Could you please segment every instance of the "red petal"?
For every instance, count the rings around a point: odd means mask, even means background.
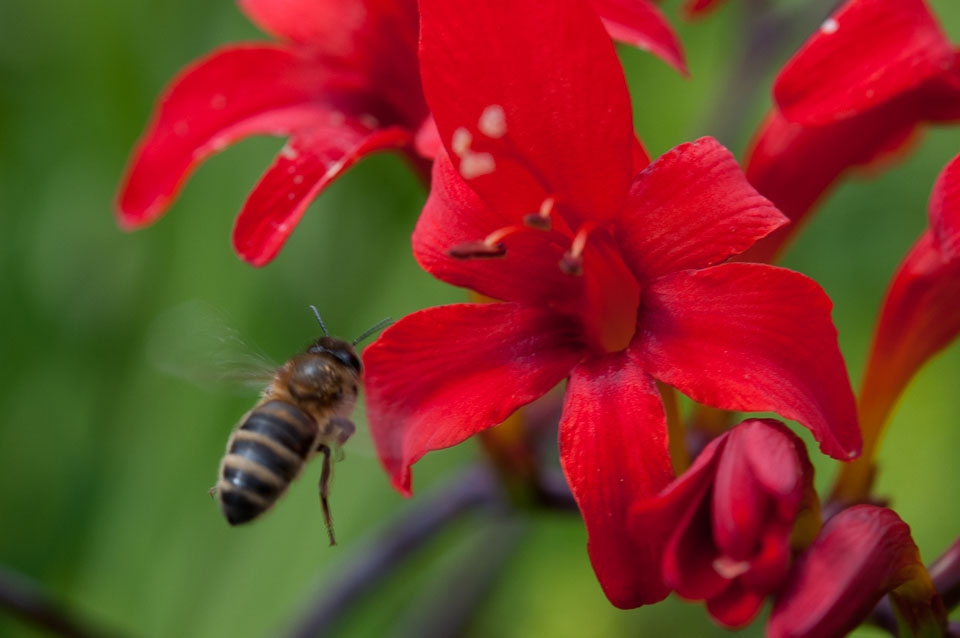
[[[517,304],[459,304],[426,309],[409,315],[390,327],[364,353],[367,416],[378,454],[396,489],[408,496],[411,492],[410,466],[428,451],[451,447],[482,430],[498,424],[519,407],[541,396],[567,375],[582,355],[577,327],[556,313]]]
[[[725,556],[740,561],[746,561],[752,558],[763,534],[765,526],[773,513],[772,498],[755,478],[751,465],[745,461],[749,447],[754,444],[748,433],[752,426],[760,430],[767,426],[748,421],[732,430],[725,449],[717,464],[711,505],[712,533],[716,543]],[[789,464],[784,470],[791,472]]]
[[[161,95],[147,131],[133,154],[118,200],[120,225],[135,228],[150,223],[161,215],[195,165],[207,156],[248,135],[258,133],[286,135],[328,118],[332,107],[322,107],[317,100],[321,92],[330,87],[335,80],[324,67],[287,49],[270,46],[242,45],[222,49],[184,69]],[[337,82],[351,83],[357,80],[341,77]]]
[[[840,178],[848,168],[870,163],[899,143],[911,138],[920,120],[919,103],[909,96],[838,123],[815,128],[790,123],[777,111],[771,112],[751,146],[746,163],[747,180],[762,194],[768,198],[791,220],[791,224],[761,240],[741,257],[744,261],[772,261],[791,236],[800,229],[808,213],[834,182]]]
[[[421,0],[421,68],[424,90],[444,143],[463,174],[471,175],[470,184],[493,208],[519,215],[536,211],[545,195],[555,196],[562,209],[581,219],[610,220],[620,209],[632,175],[632,113],[623,73],[611,41],[588,3],[559,0],[531,3],[496,0],[480,3]],[[454,149],[452,137],[458,127],[469,134],[470,144],[458,143]],[[480,119],[498,124],[480,131]],[[468,171],[459,155],[475,160]],[[483,170],[472,169],[482,163]]]
[[[784,67],[776,81],[774,91],[776,100],[788,120],[808,125],[826,124],[857,114],[918,86],[929,78],[948,69],[954,60],[954,50],[923,0],[850,0],[830,18],[819,29]]]
[[[797,638],[845,635],[863,620],[884,594],[910,579],[918,567],[922,569],[917,548],[911,537],[909,527],[891,510],[868,505],[861,505],[844,510],[829,521],[813,544],[800,558],[791,573],[788,583],[775,603],[767,628],[769,638]]]
[[[307,130],[293,136],[261,179],[245,203],[236,222],[233,235],[234,247],[239,256],[255,266],[263,266],[276,256],[308,206],[319,193],[355,162],[369,153],[386,148],[403,146],[411,141],[410,132],[398,127],[372,131],[360,122],[345,120],[341,117],[327,120],[326,125]]]
[[[871,426],[880,427],[906,385],[923,364],[957,337],[960,329],[960,259],[948,261],[943,258],[930,231],[921,236],[897,271],[884,301],[860,397],[866,428],[868,419]]]
[[[685,76],[689,75],[680,41],[660,9],[648,0],[589,0],[601,18],[609,34],[614,39],[650,52],[659,57]]]
[[[684,14],[688,19],[701,17],[714,10],[720,5],[723,0],[688,0],[683,9]]]
[[[443,148],[436,122],[430,114],[424,121],[416,133],[414,142],[417,153],[423,157],[429,159],[434,159],[440,154]]]
[[[641,282],[678,270],[711,266],[743,251],[759,239],[787,222],[786,218],[748,183],[734,157],[713,138],[702,138],[696,142],[683,144],[667,152],[637,176],[633,184],[616,232],[626,263]]]
[[[946,259],[960,259],[960,154],[946,166],[937,180],[932,193],[929,210],[930,214],[930,226],[941,252]]]
[[[471,289],[498,300],[527,302],[533,305],[563,307],[576,311],[572,305],[581,299],[584,278],[565,275],[558,266],[558,262],[569,247],[570,240],[550,241],[556,233],[532,230],[508,236],[504,241],[507,251],[504,257],[496,259],[454,259],[447,254],[450,249],[465,243],[481,240],[493,231],[512,223],[508,217],[490,208],[467,184],[452,165],[446,152],[442,151],[434,163],[431,191],[413,234],[413,255],[424,269],[445,282]]]
[[[820,287],[807,277],[788,270],[764,265],[735,263],[669,275],[653,282],[644,290],[634,345],[652,375],[702,403],[727,410],[771,411],[797,421],[811,430],[826,454],[845,460],[859,455],[861,443],[853,397],[830,314],[832,304]]]
[[[563,469],[586,523],[590,558],[603,590],[612,603],[621,608],[631,608],[663,599],[669,593],[658,575],[664,536],[656,535],[631,537],[626,530],[626,520],[631,504],[655,494],[670,482],[673,475],[667,445],[666,419],[654,381],[626,351],[580,363],[570,375],[560,425],[560,453]]]
[[[743,583],[738,579],[731,582],[729,587],[719,595],[711,598],[707,602],[707,609],[710,615],[719,623],[729,629],[739,628],[749,623],[757,614],[766,596],[766,592],[762,593],[744,587]]]
[[[679,523],[676,531],[671,537],[665,549],[662,567],[665,582],[676,590],[677,594],[689,600],[708,599],[718,596],[730,585],[731,580],[721,575],[714,566],[714,561],[720,557],[720,551],[715,544],[712,532],[710,510],[709,506],[698,499],[697,506],[689,509]]]
[[[632,534],[639,539],[670,538],[662,561],[662,572],[665,582],[672,587],[682,587],[688,595],[704,592],[714,593],[722,588],[715,570],[697,569],[703,565],[688,565],[689,552],[679,551],[679,547],[688,545],[679,536],[685,534],[699,509],[707,513],[707,520],[700,526],[710,531],[709,509],[703,504],[713,482],[718,457],[725,447],[729,434],[725,433],[709,443],[686,471],[663,490],[657,497],[641,501],[633,507],[628,520],[628,526]],[[705,563],[710,566],[713,557]],[[707,542],[712,547],[712,539]]]

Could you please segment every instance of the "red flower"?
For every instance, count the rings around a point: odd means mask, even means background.
[[[850,0],[820,27],[783,69],[775,82],[774,93],[779,109],[772,110],[754,141],[746,163],[747,178],[759,191],[774,202],[794,223],[758,243],[744,258],[760,261],[772,260],[822,196],[849,168],[875,165],[907,147],[924,123],[960,121],[960,60],[923,0]]]
[[[630,523],[640,536],[662,532],[669,538],[663,558],[662,572],[665,583],[687,599],[706,599],[709,613],[721,624],[731,628],[745,625],[754,617],[767,595],[781,587],[791,560],[791,536],[798,530],[811,541],[819,526],[819,511],[813,485],[813,469],[801,440],[775,420],[749,420],[720,436],[705,448],[691,467],[655,498],[641,503],[635,510]]]
[[[311,201],[347,168],[366,154],[385,148],[406,147],[427,116],[417,69],[418,10],[416,0],[237,0],[250,19],[282,40],[279,44],[251,43],[226,46],[185,68],[164,91],[145,134],[133,154],[118,197],[118,222],[128,230],[150,224],[163,214],[194,167],[206,157],[251,134],[287,135],[290,139],[250,195],[236,221],[232,240],[239,257],[258,267],[275,258]],[[605,17],[612,35],[648,49],[685,73],[680,44],[656,8],[644,2],[593,0],[598,12]]]
[[[710,138],[679,146],[646,168],[633,134],[628,93],[614,49],[586,3],[568,0],[531,4],[499,0],[477,4],[422,0],[421,67],[425,91],[446,148],[434,165],[433,188],[413,237],[415,256],[428,273],[506,303],[462,304],[422,310],[399,321],[365,351],[368,419],[382,461],[398,490],[410,494],[410,466],[428,451],[451,446],[494,424],[568,377],[560,434],[561,462],[588,528],[590,556],[604,590],[616,606],[629,607],[662,599],[668,591],[658,577],[660,542],[636,543],[625,530],[628,506],[637,498],[655,494],[672,480],[664,413],[654,379],[670,384],[701,402],[731,410],[774,411],[809,426],[827,453],[843,459],[857,455],[860,444],[852,396],[829,316],[830,302],[814,282],[796,273],[760,264],[718,264],[785,222],[779,212],[749,186],[729,152]],[[501,259],[462,259],[501,255]]]
[[[940,175],[933,189],[929,207],[930,226],[911,249],[894,276],[882,306],[859,398],[859,406],[865,446],[863,458],[843,468],[836,495],[844,502],[861,502],[866,498],[872,481],[874,456],[880,436],[899,397],[918,370],[933,356],[952,342],[960,333],[960,289],[960,155],[952,160]]]
[[[892,592],[891,598],[911,630],[910,635],[943,635],[944,615],[943,605],[922,563],[908,526],[892,510],[868,505],[861,505],[842,511],[829,521],[815,541],[799,559],[788,577],[788,583],[776,600],[767,629],[767,638],[824,638],[844,636],[863,621],[885,594]]]

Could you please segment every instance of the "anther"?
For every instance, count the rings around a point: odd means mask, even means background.
[[[539,212],[535,213],[530,213],[524,216],[523,222],[526,226],[540,230],[549,230],[552,228],[550,218],[555,206],[556,201],[554,197],[547,197],[541,204]]]
[[[448,249],[447,254],[451,257],[457,259],[484,258],[492,258],[501,257],[506,254],[506,249],[502,243],[492,245],[488,244],[484,241],[472,241],[460,244],[452,248]]]
[[[592,222],[586,222],[580,228],[572,241],[570,250],[565,253],[558,264],[562,272],[569,275],[576,276],[582,275],[583,271],[583,261],[582,254],[590,233],[595,229],[596,224]]]
[[[514,224],[503,227],[492,232],[480,241],[472,241],[463,243],[448,249],[447,254],[452,257],[458,259],[503,257],[506,253],[506,249],[502,241],[505,237],[516,233],[530,231],[527,227],[521,224]]]

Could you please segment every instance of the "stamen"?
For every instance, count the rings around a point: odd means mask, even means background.
[[[558,265],[565,274],[576,276],[582,275],[583,270],[582,267],[583,262],[582,255],[584,249],[589,235],[596,227],[596,223],[588,221],[582,225],[572,241],[570,250],[562,257]]]
[[[513,224],[498,229],[492,232],[480,241],[472,241],[463,243],[448,249],[447,254],[451,257],[458,259],[503,257],[507,252],[502,240],[510,235],[523,232],[530,232],[531,228],[523,224]]]

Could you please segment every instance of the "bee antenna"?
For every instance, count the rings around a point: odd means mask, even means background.
[[[371,335],[387,327],[393,323],[392,318],[387,317],[376,324],[364,332],[351,343],[355,346]]]
[[[324,336],[328,336],[327,330],[317,309],[314,305],[309,305],[316,317],[318,321],[323,332]]]

